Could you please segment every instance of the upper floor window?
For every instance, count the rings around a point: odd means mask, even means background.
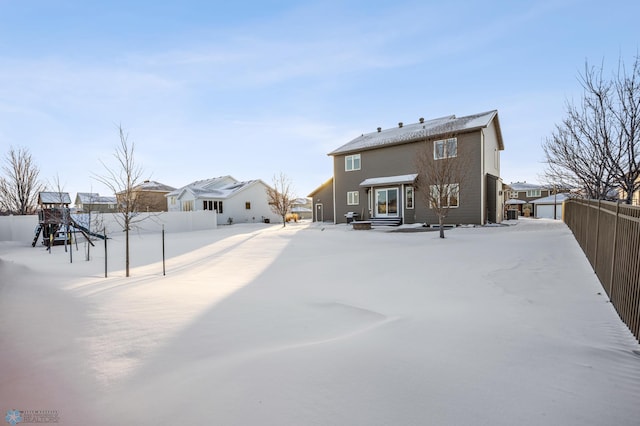
[[[527,190],[526,196],[529,197],[540,197],[541,195],[541,190],[539,189],[535,189],[537,190]]]
[[[361,166],[361,159],[360,154],[355,154],[353,155],[349,155],[345,157],[345,171],[349,171],[360,170]]]
[[[359,192],[357,191],[350,191],[348,192],[347,193],[347,205],[358,205],[359,203]]]
[[[518,198],[518,191],[510,191],[509,196],[511,198]]]
[[[448,138],[450,139],[438,140],[434,142],[434,158],[435,160],[453,157],[457,157],[457,138]]]
[[[246,210],[250,210],[251,208],[251,202],[245,202],[245,208]]]

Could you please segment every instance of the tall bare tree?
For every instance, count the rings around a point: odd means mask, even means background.
[[[11,147],[5,158],[5,163],[2,168],[4,172],[5,176],[0,178],[0,211],[6,211],[12,214],[21,215],[25,215],[32,214],[36,211],[37,205],[38,194],[46,189],[45,185],[39,181],[39,168],[35,163],[28,149]]]
[[[560,182],[564,185],[582,188],[588,198],[603,199],[609,198],[613,188],[620,188],[626,195],[626,201],[630,204],[634,192],[640,188],[640,63],[637,57],[629,73],[625,67],[623,61],[619,62],[617,73],[609,79],[603,75],[603,65],[598,68],[585,64],[585,72],[578,77],[584,92],[579,105],[566,101],[566,116],[542,145],[547,165],[545,172],[548,180]]]
[[[267,187],[267,197],[270,208],[276,214],[283,218],[283,227],[286,226],[286,217],[288,213],[290,213],[295,197],[290,179],[285,174],[281,172],[277,175],[274,175],[273,180],[273,187]]]
[[[450,132],[441,136],[436,140],[428,140],[418,146],[415,156],[415,165],[418,175],[416,186],[416,192],[427,208],[432,210],[438,218],[440,238],[445,238],[444,231],[444,223],[449,213],[450,209],[458,207],[460,200],[460,189],[464,187],[469,170],[470,163],[468,149],[464,144],[459,144],[456,133]]]
[[[139,211],[136,188],[142,181],[143,170],[140,164],[138,164],[135,158],[135,143],[128,140],[128,135],[119,125],[119,143],[114,152],[115,165],[111,166],[101,161],[103,166],[106,171],[105,175],[97,175],[93,178],[102,183],[112,191],[116,196],[117,201],[116,206],[116,220],[125,233],[125,262],[126,276],[130,277],[130,247],[129,240],[130,232],[135,224],[145,219],[138,215]]]

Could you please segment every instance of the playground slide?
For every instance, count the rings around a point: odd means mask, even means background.
[[[75,220],[71,219],[71,225],[75,228],[81,231],[82,233],[99,238],[104,240],[106,236],[91,231],[85,227],[81,225],[78,224]]]

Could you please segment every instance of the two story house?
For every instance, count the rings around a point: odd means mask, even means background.
[[[464,145],[468,157],[468,174],[462,185],[454,181],[457,196],[447,200],[450,208],[445,224],[484,224],[490,222],[497,223],[502,221],[503,203],[502,182],[500,178],[500,153],[504,148],[497,110],[461,117],[449,116],[428,120],[420,119],[418,123],[410,124],[399,123],[398,127],[366,133],[341,146],[328,154],[333,157],[333,179],[310,194],[314,204],[314,221],[333,219],[333,223],[345,223],[352,214],[359,220],[390,219],[396,223],[418,223],[435,224],[439,222],[433,210],[425,200],[421,200],[416,189],[420,181],[420,173],[415,159],[419,150],[430,149],[435,159],[455,157],[459,151],[458,146]],[[333,212],[327,212],[327,206],[332,206]]]
[[[508,210],[517,210],[519,215],[534,215],[534,210],[533,201],[542,198],[547,197],[553,194],[552,189],[548,187],[534,183],[520,182],[516,182],[505,185],[505,205]]]

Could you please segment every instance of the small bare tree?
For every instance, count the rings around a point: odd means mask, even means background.
[[[126,277],[130,277],[130,249],[129,238],[130,232],[135,224],[145,219],[138,216],[139,211],[137,199],[137,193],[135,187],[141,183],[143,172],[143,168],[135,161],[135,143],[128,141],[128,134],[126,134],[121,126],[118,126],[120,142],[113,155],[116,163],[115,166],[109,166],[101,161],[106,171],[105,175],[96,175],[94,178],[109,188],[116,196],[116,220],[125,233],[125,261]]]
[[[437,140],[428,140],[418,146],[415,157],[415,165],[418,175],[416,186],[416,192],[427,208],[432,210],[438,218],[440,233],[440,238],[445,238],[444,231],[444,222],[449,213],[450,209],[459,206],[460,189],[464,186],[470,165],[466,147],[459,143],[456,133],[451,132],[442,136]]]
[[[270,208],[273,212],[281,217],[283,221],[283,227],[286,226],[286,220],[287,214],[291,211],[292,205],[295,200],[295,197],[293,193],[292,185],[288,177],[284,173],[280,172],[280,174],[273,177],[273,187],[267,187],[267,197]]]
[[[27,148],[17,148],[11,147],[6,155],[5,164],[2,169],[5,173],[5,177],[0,177],[0,211],[6,211],[12,214],[21,215],[33,214],[37,208],[38,194],[46,189],[45,185],[39,181],[39,170]]]

